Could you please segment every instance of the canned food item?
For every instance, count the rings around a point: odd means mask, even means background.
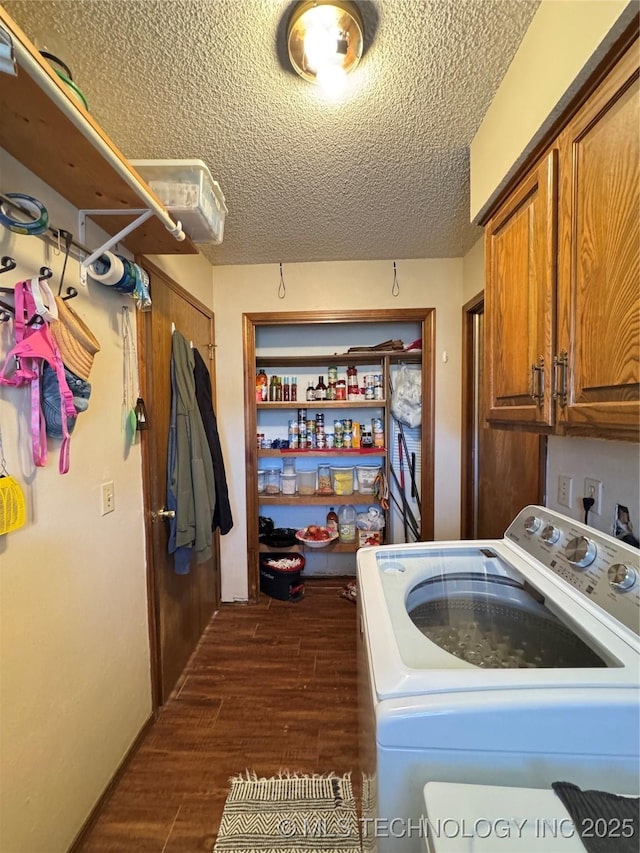
[[[338,378],[338,370],[337,366],[328,366],[328,382],[336,382]]]
[[[348,418],[342,419],[343,429],[345,432],[348,431],[350,432],[352,429],[353,423],[352,419]]]
[[[382,385],[376,385],[373,389],[374,393],[373,400],[384,400],[384,390]]]
[[[364,378],[365,383],[365,387],[371,387],[373,388],[375,384],[375,376],[372,374],[367,374]]]
[[[382,418],[371,418],[371,433],[380,432],[384,432],[384,423]]]
[[[375,390],[373,385],[367,385],[365,388],[365,395],[364,393],[365,400],[371,400],[375,399]]]
[[[301,423],[306,422],[307,414],[307,409],[305,408],[299,408],[298,411],[298,423]]]
[[[352,431],[346,429],[343,433],[343,448],[352,448],[353,444]]]
[[[385,445],[384,436],[384,432],[380,431],[381,432],[373,432],[373,446],[383,448]]]
[[[339,449],[343,448],[344,444],[343,443],[343,434],[342,429],[339,433],[336,429],[334,436],[334,448]]]
[[[373,439],[372,434],[370,430],[362,430],[361,435],[361,448],[369,448],[373,447]]]
[[[337,437],[338,434],[342,435],[344,427],[343,425],[343,421],[341,420],[334,420],[334,431]]]

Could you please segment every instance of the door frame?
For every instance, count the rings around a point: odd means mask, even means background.
[[[163,704],[161,692],[162,677],[160,652],[159,621],[156,578],[158,569],[155,563],[151,511],[157,508],[151,506],[153,470],[149,431],[141,431],[141,453],[145,539],[148,628],[149,632],[152,711],[156,712]],[[137,343],[139,382],[140,393],[150,414],[154,410],[149,377],[153,374],[154,360],[154,350],[150,327],[151,321],[151,312],[139,312],[137,319]],[[209,336],[215,351],[214,324],[214,312],[178,284],[164,271],[146,258],[136,259],[147,270],[182,299],[208,318],[210,327]],[[219,531],[215,530],[212,541],[213,557],[220,565]],[[215,359],[211,373],[212,399],[216,404]],[[216,576],[216,600],[220,602],[220,571]],[[171,389],[167,387],[167,393],[171,394]]]
[[[484,289],[470,299],[462,308],[462,356],[461,389],[462,396],[461,407],[461,475],[460,534],[462,539],[473,538],[474,474],[476,457],[474,437],[474,318],[484,312]]]
[[[258,526],[259,502],[256,488],[257,462],[255,451],[250,452],[249,448],[254,447],[257,428],[255,396],[256,344],[256,327],[272,325],[288,325],[351,324],[412,322],[421,324],[422,354],[422,433],[423,460],[421,466],[421,489],[423,512],[421,520],[421,539],[432,540],[434,535],[435,361],[435,308],[408,308],[404,309],[372,309],[310,312],[306,311],[242,313],[244,366],[245,447],[247,526],[247,563],[248,601],[255,604],[259,595],[259,551]]]

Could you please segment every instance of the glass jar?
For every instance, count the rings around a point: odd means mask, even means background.
[[[296,472],[295,467],[295,457],[288,458],[283,458],[283,470],[282,472],[284,476],[295,475]]]
[[[265,489],[265,471],[261,469],[257,471],[257,488],[258,494],[264,493]]]
[[[265,494],[280,494],[280,468],[269,468],[265,470]]]
[[[284,472],[281,476],[281,490],[282,494],[287,495],[295,495],[296,491],[296,474],[284,474]]]
[[[329,495],[333,494],[333,491],[331,475],[331,466],[328,464],[320,464],[318,467],[318,478],[317,493],[321,495]]]

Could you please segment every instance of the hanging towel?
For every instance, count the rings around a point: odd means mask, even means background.
[[[228,533],[233,526],[233,522],[229,499],[224,462],[217,426],[217,421],[213,406],[210,375],[205,362],[198,350],[194,350],[194,358],[195,364],[194,375],[198,407],[201,415],[212,459],[216,494],[216,502],[212,522],[212,530],[219,528],[222,535]]]
[[[216,494],[212,459],[196,399],[194,372],[194,352],[180,332],[174,330],[172,338],[171,373],[172,381],[172,399],[169,440],[167,480],[167,507],[176,511],[170,525],[169,554],[175,554],[175,572],[181,574],[188,573],[192,555],[199,564],[211,558],[212,524]]]
[[[637,853],[640,830],[640,799],[633,797],[625,797],[597,790],[584,790],[572,783],[560,781],[552,783],[552,787],[569,813],[588,853]]]

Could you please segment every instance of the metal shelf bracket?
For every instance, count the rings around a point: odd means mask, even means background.
[[[142,209],[119,210],[79,210],[78,217],[78,229],[79,237],[82,243],[86,243],[86,220],[88,216],[109,215],[127,215],[138,214],[136,219],[127,225],[84,259],[80,265],[80,281],[82,285],[86,286],[88,270],[92,263],[121,240],[138,227],[145,221],[154,215],[154,211],[147,208]],[[181,223],[177,222],[177,227],[181,229]]]

